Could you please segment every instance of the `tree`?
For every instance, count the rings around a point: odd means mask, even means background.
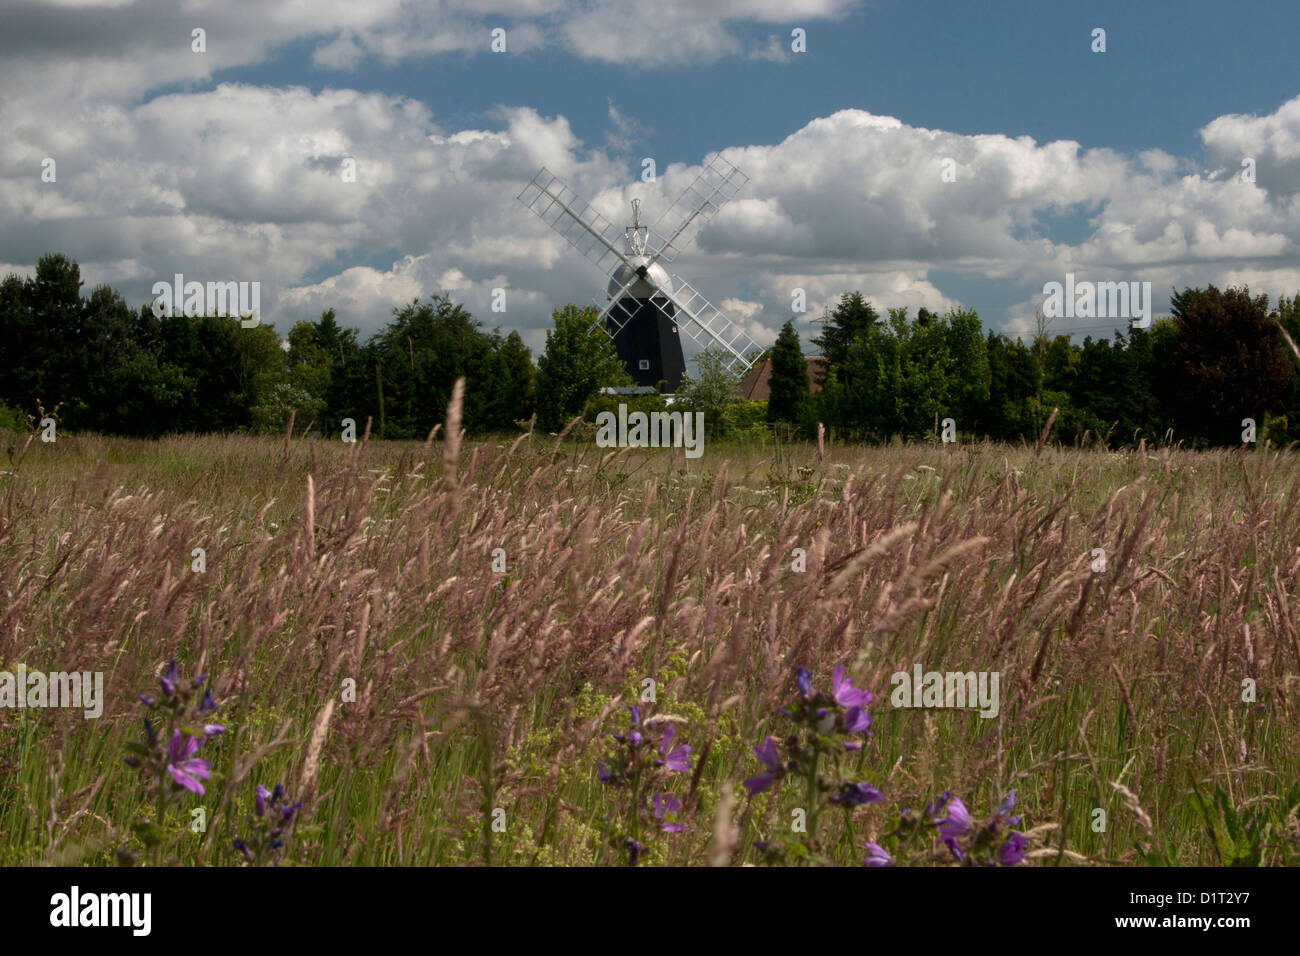
[[[353,418],[359,429],[364,429],[366,416],[377,416],[377,402],[375,368],[378,358],[373,349],[368,350],[360,343],[358,329],[340,327],[333,308],[323,312],[318,320],[310,325],[310,333],[289,334],[295,351],[299,348],[317,350],[310,353],[328,364],[328,378],[323,395],[325,407],[321,414],[323,423],[322,433],[332,433],[340,428],[343,418]]]
[[[1148,329],[1132,328],[1128,332],[1129,378],[1124,390],[1128,396],[1127,406],[1132,420],[1132,430],[1123,434],[1124,441],[1136,444],[1143,436],[1150,441],[1161,441],[1174,425],[1174,412],[1178,404],[1179,372],[1177,368],[1178,334],[1176,322],[1171,317],[1157,317]]]
[[[880,439],[902,430],[901,399],[904,375],[902,346],[906,333],[905,310],[891,310],[889,323],[876,322],[862,330],[851,343],[838,367],[828,368],[823,385],[816,402],[819,419],[848,436]]]
[[[838,368],[830,373],[818,403],[825,420],[848,432],[882,439],[898,434],[917,436],[932,433],[939,418],[954,417],[963,429],[977,430],[987,414],[991,380],[988,348],[983,339],[978,314],[967,310],[952,310],[942,318],[922,307],[914,320],[909,320],[906,308],[890,308],[887,321],[868,324],[855,336]]]
[[[69,352],[79,348],[83,304],[80,295],[81,280],[79,266],[64,256],[47,254],[39,258],[34,277],[25,279],[10,275],[0,287],[0,319],[4,345],[0,368],[4,392],[0,398],[29,414],[34,414],[38,400],[47,411],[62,403],[71,405],[84,379],[84,368],[77,368],[76,358],[69,362]]]
[[[991,375],[988,350],[985,345],[980,318],[975,310],[955,309],[949,312],[943,321],[949,376],[947,401],[949,412],[963,430],[972,428],[990,399]]]
[[[535,382],[536,372],[530,352],[517,331],[512,331],[504,340],[500,341],[494,355],[492,377],[496,385],[491,394],[487,414],[487,428],[508,431],[518,429],[516,422],[532,418],[535,406]]]
[[[423,438],[435,424],[444,421],[454,382],[462,375],[466,380],[463,420],[466,431],[483,430],[487,425],[490,396],[496,384],[492,379],[492,358],[496,342],[467,311],[444,295],[431,297],[425,304],[415,300],[401,309],[394,309],[394,321],[368,342],[375,401],[379,408],[377,433],[387,438]]]
[[[704,412],[706,425],[716,434],[726,433],[730,426],[728,412],[742,401],[738,391],[740,377],[728,367],[727,362],[730,356],[720,350],[706,349],[695,356],[699,377],[684,376],[676,391],[676,402],[693,412]]]
[[[927,312],[909,325],[905,308],[890,309],[890,323],[901,346],[901,384],[894,396],[903,433],[915,436],[932,432],[941,418],[949,417],[953,411],[949,395],[953,372],[946,327]],[[881,397],[884,402],[889,401],[886,395]]]
[[[1033,352],[1019,339],[1013,342],[1009,338],[989,331],[985,344],[989,378],[989,398],[975,416],[975,431],[995,440],[1006,441],[1037,438],[1035,427],[1042,428],[1033,420],[1033,403],[1041,388],[1041,369]]]
[[[769,394],[766,416],[768,422],[785,422],[800,428],[807,423],[810,389],[807,364],[803,354],[799,337],[791,320],[786,320],[770,353],[772,363],[769,381]]]
[[[1290,396],[1292,368],[1277,321],[1270,316],[1266,294],[1252,299],[1246,286],[1220,291],[1212,285],[1204,290],[1187,288],[1171,297],[1172,310],[1178,325],[1182,388],[1176,417],[1185,436],[1213,444],[1240,445],[1243,419],[1252,417],[1262,429],[1266,413],[1282,413]]]
[[[159,319],[160,363],[177,368],[190,385],[175,405],[164,410],[160,427],[167,432],[213,432],[245,428],[251,423],[251,408],[256,403],[253,382],[261,364],[250,355],[248,339],[241,340],[242,334],[263,330],[260,342],[270,329],[243,329],[234,316],[189,316],[177,314]],[[258,351],[264,361],[274,359],[264,344]]]
[[[79,384],[65,409],[69,427],[90,429],[100,432],[133,435],[157,435],[166,427],[167,409],[171,403],[182,400],[188,381],[178,368],[160,365],[156,355],[141,343],[136,315],[117,292],[102,284],[83,302],[81,333],[66,351],[67,361],[78,371]]]
[[[1059,334],[1049,339],[1038,335],[1034,340],[1032,351],[1042,370],[1039,393],[1031,404],[1031,417],[1037,430],[1044,427],[1054,408],[1059,409],[1051,438],[1070,445],[1083,436],[1084,431],[1095,427],[1095,422],[1073,405],[1082,351],[1072,343],[1069,335]]]
[[[558,432],[573,418],[580,415],[587,400],[602,387],[627,387],[633,384],[608,336],[590,328],[599,315],[595,310],[570,304],[553,312],[554,329],[547,331],[545,351],[539,359],[535,391],[537,427],[548,432]]]
[[[318,420],[325,403],[320,398],[284,379],[280,379],[259,390],[258,400],[251,410],[251,423],[256,430],[274,434],[284,433],[292,419],[296,431],[305,431]]]
[[[812,340],[826,360],[827,369],[842,370],[847,365],[850,347],[859,336],[878,323],[879,316],[875,308],[858,292],[844,294],[834,309],[826,309],[823,318],[823,332]]]
[[[1275,316],[1284,333],[1283,339],[1292,360],[1291,391],[1285,410],[1285,421],[1278,422],[1276,427],[1270,429],[1270,437],[1280,443],[1300,442],[1300,293],[1288,299],[1284,296],[1279,298]]]

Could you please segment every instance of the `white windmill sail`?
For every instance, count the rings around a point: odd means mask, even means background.
[[[618,231],[613,225],[562,181],[543,167],[516,198],[563,237],[581,253],[603,270],[611,271],[618,261],[632,265],[614,244],[619,237]]]
[[[659,218],[650,230],[650,250],[653,262],[659,259],[672,263],[682,246],[714,217],[725,203],[729,202],[748,181],[748,177],[721,155],[717,155],[705,165],[702,171]]]

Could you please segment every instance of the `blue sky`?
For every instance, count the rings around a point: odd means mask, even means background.
[[[909,124],[970,134],[992,132],[1125,150],[1160,148],[1183,155],[1199,155],[1198,128],[1223,113],[1268,113],[1300,91],[1293,41],[1300,41],[1300,18],[1294,5],[1282,2],[1225,5],[1204,0],[1181,2],[1004,2],[989,6],[931,0],[890,0],[851,7],[840,21],[808,20],[808,52],[783,64],[729,58],[706,64],[622,65],[581,59],[553,47],[498,57],[483,52],[421,57],[388,66],[371,57],[350,74],[312,66],[313,40],[289,43],[266,62],[221,72],[215,79],[277,86],[304,85],[314,90],[340,83],[412,97],[428,104],[437,122],[458,128],[491,125],[497,106],[527,104],[547,115],[565,114],[583,141],[599,144],[608,130],[607,101],[655,129],[636,145],[647,154],[695,164],[705,153],[739,144],[777,142],[813,118],[851,107],[898,118]],[[774,36],[789,41],[785,23],[740,24],[732,31],[755,46]],[[1091,53],[1091,29],[1107,29],[1107,53]],[[512,19],[488,17],[508,29]]]
[[[79,260],[89,284],[106,281],[141,303],[156,278],[260,279],[266,316],[281,330],[330,306],[367,333],[409,299],[448,290],[488,325],[518,329],[537,350],[553,307],[598,297],[604,279],[512,200],[543,161],[621,224],[629,197],[642,194],[651,219],[717,150],[752,177],[749,185],[673,266],[761,342],[790,317],[790,289],[807,289],[809,312],[792,316],[807,339],[822,308],[845,290],[860,288],[880,306],[975,307],[988,328],[1026,335],[1044,284],[1072,271],[1082,278],[1151,281],[1159,313],[1172,285],[1245,282],[1274,296],[1300,289],[1300,110],[1293,53],[1300,31],[1293,3],[968,3],[829,0],[702,0],[651,5],[621,0],[494,0],[473,6],[379,0],[371,4],[232,1],[190,14],[153,0],[104,0],[93,3],[16,3],[0,53],[0,119],[12,134],[0,149],[0,204],[9,226],[0,238],[0,267],[27,273],[42,252],[61,250]],[[356,156],[361,176],[347,193],[324,172],[342,156]],[[1056,321],[1058,331],[1123,327],[1105,319]],[[643,157],[654,157],[661,180],[648,190],[638,178]],[[59,183],[40,182],[39,163],[59,158]],[[506,28],[507,53],[489,52],[490,29]],[[510,290],[505,313],[489,311],[492,289]],[[957,182],[937,184],[943,158],[954,158]],[[206,53],[191,51],[190,27],[206,29]],[[1255,161],[1256,183],[1238,182],[1242,157]],[[791,29],[806,30],[807,52],[791,53]],[[1106,52],[1091,51],[1093,28],[1106,29]]]

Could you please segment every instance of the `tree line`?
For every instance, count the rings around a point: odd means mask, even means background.
[[[455,379],[467,378],[463,422],[470,433],[562,430],[576,415],[591,418],[612,401],[662,406],[660,397],[599,396],[600,387],[632,385],[607,337],[590,332],[596,311],[569,305],[557,310],[537,363],[517,332],[489,330],[445,294],[394,309],[392,321],[363,342],[357,329],[343,327],[332,309],[292,327],[283,341],[267,323],[244,329],[234,316],[155,315],[149,304],[133,310],[110,286],[100,285],[83,298],[79,265],[61,254],[42,256],[32,278],[9,275],[0,286],[0,426],[23,428],[38,412],[54,410],[62,428],[141,437],[225,431],[284,432],[292,418],[296,431],[338,435],[343,418],[372,422],[372,435],[390,439],[423,438],[444,417]],[[1034,441],[1055,408],[1054,439],[1073,443],[1090,435],[1114,445],[1173,437],[1195,445],[1238,445],[1244,417],[1257,421],[1260,435],[1281,443],[1300,440],[1300,354],[1287,354],[1300,337],[1300,297],[1282,298],[1275,307],[1244,289],[1209,288],[1175,293],[1171,318],[1076,346],[1067,335],[1036,335],[1029,344],[983,330],[976,312],[889,309],[884,317],[859,293],[846,293],[822,318],[822,331],[813,341],[822,354],[815,395],[794,322],[787,322],[771,350],[770,401],[744,404],[720,356],[701,354],[698,374],[683,381],[675,401],[706,412],[711,436],[748,435],[772,429],[811,438],[819,421],[842,439],[874,441],[934,435],[942,419],[952,418],[963,437]]]
[[[1256,438],[1282,444],[1300,440],[1300,296],[1282,297],[1272,310],[1267,296],[1252,296],[1247,288],[1218,289],[1211,286],[1173,292],[1170,316],[1155,320],[1148,329],[1135,328],[1075,344],[1068,335],[1037,334],[1030,344],[982,329],[976,312],[958,308],[941,317],[923,308],[910,320],[906,309],[890,309],[884,317],[858,293],[847,293],[823,318],[822,333],[813,340],[826,362],[816,375],[821,389],[812,395],[805,360],[792,321],[785,324],[773,349],[767,417],[811,436],[817,421],[844,438],[873,441],[938,434],[941,420],[952,417],[960,434],[1003,441],[1036,440],[1055,410],[1052,438],[1069,444],[1094,438],[1113,447],[1171,439],[1194,447],[1240,445],[1246,418],[1255,422]]]

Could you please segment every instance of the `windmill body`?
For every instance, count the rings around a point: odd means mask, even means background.
[[[639,223],[639,202],[633,199],[633,225],[628,228],[628,261],[618,265],[609,281],[606,294],[611,306],[605,320],[605,330],[613,340],[616,350],[626,369],[638,386],[658,386],[662,381],[669,392],[675,391],[685,372],[685,362],[675,318],[678,310],[665,293],[672,290],[671,279],[662,267],[644,252]],[[620,328],[618,319],[624,319]]]
[[[640,200],[632,199],[632,223],[623,232],[624,249],[619,248],[617,232],[610,222],[544,167],[520,194],[519,200],[598,266],[610,272],[605,305],[595,323],[613,340],[617,353],[638,386],[666,384],[669,391],[677,389],[686,369],[679,333],[684,332],[702,346],[719,350],[727,367],[742,374],[751,366],[757,347],[753,340],[680,277],[669,275],[660,262],[671,262],[689,230],[701,228],[743,185],[748,177],[717,155],[652,228],[640,224]]]

